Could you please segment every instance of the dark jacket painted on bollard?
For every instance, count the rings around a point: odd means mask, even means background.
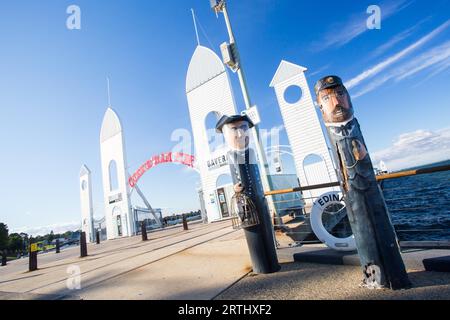
[[[344,126],[328,128],[331,140],[335,148],[335,155],[340,167],[343,178],[348,217],[355,237],[362,266],[366,276],[365,281],[375,281],[374,276],[378,284],[395,289],[409,287],[410,283],[401,256],[397,238],[387,208],[384,198],[378,186],[371,159],[369,154],[358,122],[356,117]],[[357,159],[354,152],[355,141],[359,142],[366,154],[362,159]],[[367,274],[368,270],[373,274]]]
[[[232,151],[228,153],[228,157],[234,185],[241,183],[245,189],[244,193],[252,200],[256,207],[260,224],[249,228],[244,229],[252,261],[253,267],[255,273],[272,273],[280,270],[280,266],[278,262],[269,210],[265,199],[256,156],[253,150],[249,149],[245,151]]]

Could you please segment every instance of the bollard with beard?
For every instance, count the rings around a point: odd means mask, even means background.
[[[372,163],[358,122],[354,115],[353,107],[347,90],[338,76],[328,76],[318,81],[315,87],[318,103],[321,109],[338,166],[349,220],[354,234],[364,274],[363,286],[370,288],[380,288],[403,289],[411,286],[400,252],[398,242],[383,195],[377,183]]]
[[[265,197],[257,163],[255,153],[249,146],[250,142],[249,135],[250,130],[253,126],[252,121],[246,116],[236,115],[231,117],[223,116],[219,121],[216,128],[219,133],[223,133],[226,142],[230,149],[228,155],[234,187],[234,191],[238,194],[244,194],[254,205],[256,212],[258,223],[248,227],[244,227],[244,231],[246,238],[253,267],[253,272],[264,274],[276,272],[280,270],[280,266],[278,262],[273,233],[273,226],[271,222],[269,211]]]

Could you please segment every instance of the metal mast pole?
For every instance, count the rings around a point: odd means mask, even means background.
[[[237,72],[243,96],[246,108],[248,111],[252,106],[251,98],[249,94],[245,76],[244,74],[242,62],[239,56],[238,49],[227,10],[225,0],[222,0],[221,5],[221,11],[223,12],[228,32],[230,39],[230,44],[233,44],[235,47],[235,53],[237,54],[238,64]],[[263,187],[265,192],[271,191],[270,183],[268,175],[269,171],[269,167],[267,161],[265,153],[261,144],[259,132],[259,126],[255,125],[252,131],[254,142],[255,140],[256,150],[260,164],[260,169]],[[277,216],[276,209],[271,196],[268,196],[267,199],[270,211],[273,216]]]

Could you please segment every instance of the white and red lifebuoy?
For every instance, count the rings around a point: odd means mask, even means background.
[[[356,245],[354,235],[346,238],[338,238],[329,233],[325,227],[323,223],[322,216],[325,209],[331,205],[336,204],[341,204],[345,207],[345,203],[341,199],[341,194],[338,192],[328,192],[319,197],[314,203],[313,207],[311,212],[310,219],[311,226],[313,231],[320,241],[324,243],[330,248],[337,251],[352,251],[356,250]]]

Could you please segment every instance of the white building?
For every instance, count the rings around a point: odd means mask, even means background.
[[[199,45],[196,49],[190,62],[186,80],[186,91],[195,146],[196,162],[200,172],[204,202],[209,222],[215,221],[230,217],[230,201],[233,194],[232,187],[230,169],[227,162],[227,154],[228,150],[223,144],[217,148],[210,146],[209,139],[214,132],[214,127],[207,128],[206,120],[209,115],[213,114],[218,121],[224,115],[233,115],[237,113],[235,101],[227,72],[221,60],[212,50]]]
[[[280,64],[270,85],[275,91],[290,144],[292,149],[298,178],[302,187],[338,181],[331,153],[328,147],[326,137],[316,108],[313,101],[306,78],[305,73],[308,69],[283,60]],[[309,198],[315,198],[327,192],[340,189],[332,188],[327,188],[304,192],[304,197]],[[299,98],[293,101],[287,99],[288,90],[297,90]],[[306,199],[306,203],[312,203],[311,199]]]
[[[94,229],[93,208],[92,189],[91,172],[87,166],[83,165],[80,171],[80,193],[82,221],[82,232],[86,232],[86,238],[87,242],[94,242]]]
[[[109,107],[104,116],[100,137],[101,161],[103,184],[107,238],[112,239],[123,237],[132,236],[135,231],[135,223],[131,208],[130,196],[130,188],[128,182],[127,164],[124,139],[122,127],[120,120],[116,113]]]

